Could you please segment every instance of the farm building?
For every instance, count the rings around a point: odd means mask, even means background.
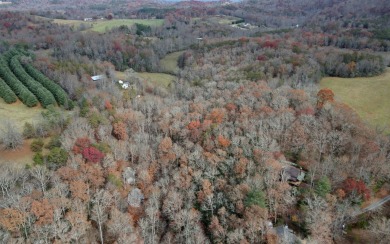
[[[105,76],[103,75],[94,75],[96,76],[91,76],[91,79],[94,81],[98,81],[105,78]]]

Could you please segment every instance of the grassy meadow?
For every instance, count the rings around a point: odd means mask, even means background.
[[[241,20],[242,19],[237,17],[231,16],[221,15],[218,15],[208,18],[208,22],[209,21],[213,23],[217,23],[223,25],[229,25],[233,22]]]
[[[176,77],[175,76],[163,73],[150,73],[144,72],[146,73],[138,73],[139,76],[144,79],[156,85],[160,85],[166,88],[167,88]]]
[[[111,20],[103,20],[95,22],[93,22],[93,26],[91,30],[94,31],[98,32],[103,33],[108,29],[121,26],[123,25],[127,26],[131,26],[137,23],[137,24],[141,24],[151,26],[151,27],[156,26],[160,26],[163,24],[164,20],[160,19],[115,19]]]
[[[372,126],[386,127],[386,133],[390,135],[390,68],[387,68],[385,73],[379,76],[358,78],[343,78],[327,77],[322,79],[320,83],[321,88],[331,88],[335,94],[336,99],[347,104],[355,110],[363,120],[367,121]]]
[[[6,104],[0,97],[0,121],[4,119],[8,119],[15,123],[18,128],[22,131],[24,126],[25,122],[29,122],[32,123],[40,119],[41,117],[41,112],[45,110],[41,107],[37,107],[29,108],[19,101],[13,104]]]
[[[153,73],[143,72],[141,73],[137,73],[138,77],[152,83],[152,84],[161,86],[167,88],[170,84],[176,77],[175,76],[163,73]],[[116,77],[117,79],[126,80],[126,75],[123,73],[125,72],[116,71]]]
[[[80,27],[84,23],[85,27],[92,31],[103,33],[107,30],[124,25],[127,26],[131,26],[137,23],[140,24],[151,26],[159,26],[163,24],[164,20],[160,19],[124,19],[102,20],[89,21],[75,20],[70,20],[56,19],[55,18],[54,23],[66,25],[70,25],[76,27]]]
[[[179,56],[184,52],[182,51],[177,51],[179,52],[174,52],[167,55],[162,59],[160,61],[162,67],[164,72],[166,72],[176,74],[179,70],[179,68],[177,63]]]

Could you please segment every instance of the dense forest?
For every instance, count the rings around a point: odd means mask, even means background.
[[[351,233],[358,229],[363,242],[390,243],[390,213],[388,204],[379,210],[356,217],[363,207],[390,194],[390,137],[382,129],[367,125],[352,108],[338,100],[331,89],[319,89],[318,82],[325,76],[350,78],[382,75],[390,65],[390,2],[383,0],[364,1],[360,0],[288,1],[252,0],[230,3],[231,1],[166,3],[149,1],[103,1],[78,1],[74,6],[65,1],[33,1],[42,5],[42,9],[34,9],[28,1],[12,1],[13,5],[0,7],[0,98],[12,106],[19,100],[32,109],[42,109],[42,115],[34,123],[26,122],[22,129],[15,127],[12,117],[0,119],[0,243],[320,243],[351,243]],[[115,21],[115,19],[162,19],[162,25],[135,24],[114,26],[102,32],[95,31],[88,21]],[[2,153],[14,150],[16,154],[25,141],[34,155],[25,165],[1,161]],[[140,74],[168,74],[174,77],[167,86],[145,79]],[[178,52],[176,61],[177,71],[166,70],[164,57]],[[122,79],[132,86],[126,90],[117,82]],[[69,20],[78,21],[78,25],[62,24]],[[104,78],[95,81],[90,77],[99,74]]]

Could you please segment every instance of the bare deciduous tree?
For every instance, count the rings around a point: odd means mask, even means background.
[[[92,210],[92,215],[91,219],[95,221],[98,224],[99,234],[101,244],[105,243],[104,242],[103,231],[103,226],[107,219],[108,218],[107,209],[111,203],[112,199],[112,197],[110,193],[102,189],[97,192],[96,193],[92,201],[93,205]]]
[[[3,147],[6,149],[10,149],[14,150],[21,146],[23,143],[23,138],[21,133],[16,126],[15,123],[9,120],[4,120],[1,124],[3,125],[0,129],[0,142],[3,143]]]

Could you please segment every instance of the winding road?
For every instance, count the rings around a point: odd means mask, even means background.
[[[358,212],[357,212],[351,216],[351,220],[352,219],[360,215],[370,211],[374,210],[378,208],[387,202],[390,201],[390,195],[388,195],[380,200],[374,203],[373,203],[365,208]]]

